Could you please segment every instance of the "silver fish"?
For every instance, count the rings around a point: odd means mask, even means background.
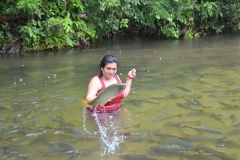
[[[219,130],[214,128],[210,128],[203,125],[197,125],[193,127],[185,125],[185,127],[191,128],[197,130],[201,132],[205,132],[217,134],[227,134],[227,132],[225,131]]]
[[[240,143],[236,141],[226,140],[228,139],[224,138],[219,140],[218,139],[216,146],[216,147],[223,148],[221,147],[234,148],[239,148],[240,147]]]
[[[104,104],[113,98],[118,94],[123,91],[126,87],[126,84],[113,84],[107,87],[107,88],[100,92],[98,96],[92,101],[89,103],[87,103],[91,106],[101,105]]]
[[[17,124],[21,123],[20,122],[20,118],[22,117],[22,114],[18,114],[13,120],[12,123]]]
[[[152,158],[148,157],[146,156],[148,155],[120,155],[120,158],[126,160],[152,160]]]
[[[234,127],[240,127],[240,123],[236,124],[235,123]]]
[[[238,108],[239,106],[234,104],[224,103],[226,102],[219,101],[220,104],[227,107],[233,107]]]
[[[232,121],[232,123],[235,123],[237,120],[236,116],[233,114],[232,115],[231,113],[230,118]]]
[[[200,99],[199,101],[195,95],[194,97],[194,102],[195,102],[201,106],[202,106],[202,102],[201,104]]]
[[[197,103],[186,97],[184,99],[189,103],[195,105],[197,105]]]
[[[160,116],[154,119],[153,122],[158,122],[162,121],[166,119],[170,119],[176,117],[182,118],[180,117],[184,116],[180,114],[174,115],[169,115],[165,114],[165,115]]]
[[[201,111],[204,109],[200,108],[192,107],[191,105],[184,103],[177,103],[175,104],[182,108],[193,110],[197,111]]]
[[[70,143],[63,140],[60,140],[58,143],[58,147],[63,150],[67,151],[71,151],[76,152],[75,149],[74,145]]]
[[[190,92],[192,91],[188,89],[180,86],[179,87],[175,87],[182,90],[186,92]]]

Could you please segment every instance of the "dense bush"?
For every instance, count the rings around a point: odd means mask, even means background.
[[[25,50],[44,50],[56,48],[80,46],[89,44],[102,37],[106,36],[110,33],[148,35],[157,35],[163,38],[192,38],[200,36],[203,34],[217,34],[226,31],[230,31],[235,28],[240,26],[240,3],[236,0],[184,0],[119,0],[29,0],[6,0],[0,2],[2,9],[0,12],[0,41],[12,39],[22,39],[22,45]]]
[[[87,10],[91,11],[90,19],[91,19],[90,23],[99,25],[94,25],[97,35],[101,36],[109,32],[114,29],[122,31],[125,33],[151,35],[158,35],[169,38],[178,38],[182,37],[187,38],[191,38],[199,36],[203,33],[220,33],[223,31],[230,31],[237,25],[239,25],[240,15],[240,3],[237,1],[216,1],[172,0],[173,1],[165,0],[152,1],[146,0],[101,0],[96,3],[92,3],[86,2],[82,4],[88,3],[90,5],[85,5]]]
[[[6,17],[6,24],[2,24],[1,27],[3,31],[0,37],[8,38],[7,33],[23,39],[22,44],[25,50],[43,50],[57,48],[61,48],[67,46],[72,47],[77,46],[88,43],[92,40],[96,39],[95,31],[86,25],[85,19],[79,18],[79,14],[84,11],[84,7],[80,1],[73,0],[67,1],[57,0],[59,1],[33,0],[16,0],[7,0],[4,4],[5,9],[1,16]]]

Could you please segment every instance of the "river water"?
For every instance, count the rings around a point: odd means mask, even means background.
[[[105,40],[95,47],[88,49],[74,49],[67,51],[52,52],[22,56],[3,56],[0,60],[1,76],[0,91],[0,159],[29,159],[33,160],[58,159],[68,160],[86,159],[90,160],[101,159],[108,160],[159,159],[163,160],[196,159],[237,159],[240,155],[239,151],[240,143],[240,35],[238,31],[233,33],[203,37],[191,40],[163,40],[156,38],[146,38],[130,37],[110,39]],[[137,77],[133,80],[131,92],[122,102],[121,110],[117,114],[103,115],[101,119],[97,119],[94,115],[90,116],[81,102],[86,93],[89,80],[99,71],[99,63],[102,57],[107,54],[118,56],[120,63],[118,74],[124,83],[128,70],[133,68],[137,69]]]

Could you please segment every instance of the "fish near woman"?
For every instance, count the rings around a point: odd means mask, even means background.
[[[88,85],[88,88],[87,93],[85,99],[88,103],[92,102],[98,95],[98,94],[109,86],[115,84],[122,84],[122,82],[118,75],[117,76],[117,72],[119,65],[119,63],[118,58],[112,55],[107,55],[102,58],[102,59],[100,63],[100,73],[94,76],[90,81]],[[129,71],[126,77],[126,83],[125,81],[126,86],[124,90],[118,94],[112,99],[103,105],[92,106],[87,108],[90,112],[97,111],[95,112],[101,113],[105,112],[110,113],[117,110],[121,107],[121,100],[129,95],[129,94],[131,87],[132,81],[135,77],[136,75],[136,71],[133,67],[133,69]]]

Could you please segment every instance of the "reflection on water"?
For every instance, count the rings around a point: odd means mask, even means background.
[[[127,159],[177,159],[237,159],[239,155],[240,140],[239,136],[240,132],[240,89],[239,85],[240,71],[240,33],[236,33],[220,35],[191,40],[160,40],[156,38],[131,38],[107,40],[96,48],[83,50],[72,50],[72,51],[20,57],[2,57],[0,65],[1,82],[0,101],[0,159],[67,159],[71,160],[80,159]],[[121,112],[118,116],[108,115],[107,121],[95,120],[85,110],[81,103],[81,99],[85,96],[89,80],[98,72],[98,65],[102,57],[107,54],[114,54],[119,58],[120,62],[118,73],[123,82],[128,71],[133,68],[137,68],[137,76],[133,81],[132,89],[130,95],[123,100]]]

